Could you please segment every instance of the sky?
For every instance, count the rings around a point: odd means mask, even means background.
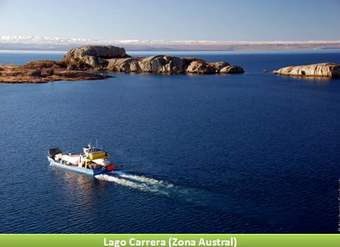
[[[0,36],[7,35],[12,36],[19,35],[76,38],[128,40],[205,40],[228,41],[294,41],[317,40],[340,40],[340,0],[276,0],[190,0],[60,0],[56,1],[48,0],[0,0]]]

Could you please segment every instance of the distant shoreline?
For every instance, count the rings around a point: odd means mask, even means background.
[[[131,55],[148,54],[277,54],[300,53],[328,53],[333,52],[340,53],[340,48],[302,48],[298,49],[286,49],[264,50],[205,50],[161,50],[163,49],[157,50],[127,50]],[[59,54],[61,55],[66,54],[67,50],[56,50],[52,49],[48,50],[42,49],[0,49],[0,54]]]
[[[104,45],[113,45],[119,47],[123,47],[130,52],[138,52],[142,51],[153,52],[211,52],[260,52],[308,50],[340,50],[340,40],[323,40],[289,41],[238,41],[190,40],[100,40],[69,38],[24,36],[0,36],[0,50],[47,51],[65,52],[73,48],[82,46],[95,45],[103,46]]]
[[[67,52],[67,51],[49,50],[34,50],[16,49],[12,49],[14,50],[8,49],[0,49],[0,53],[2,53],[7,54],[5,53],[11,54],[16,53],[23,54],[27,53],[27,54],[31,53],[42,54],[63,54]]]

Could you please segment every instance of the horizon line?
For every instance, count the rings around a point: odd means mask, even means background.
[[[251,44],[255,45],[258,44],[329,44],[340,43],[340,40],[324,40],[320,39],[306,40],[214,40],[200,39],[202,40],[194,39],[171,40],[159,39],[102,39],[84,38],[72,37],[50,36],[28,35],[0,35],[0,43],[10,42],[8,43],[17,42],[33,42],[33,41],[41,43],[55,42],[62,43],[87,43],[91,42],[98,43],[113,43],[115,42],[129,44],[144,44],[142,43],[155,44],[167,43],[174,44],[212,44],[210,45],[219,44],[224,44],[228,45],[233,44],[246,44],[244,45]]]

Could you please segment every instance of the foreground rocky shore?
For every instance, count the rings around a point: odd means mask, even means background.
[[[64,63],[54,61],[44,60],[42,61],[33,61],[24,65],[20,66],[14,65],[0,65],[0,83],[44,83],[52,81],[62,81],[93,80],[99,80],[104,79],[110,77],[105,74],[89,71],[68,70]]]
[[[321,63],[317,64],[306,65],[294,66],[290,66],[278,69],[272,72],[275,74],[288,76],[303,77],[312,77],[333,78],[339,78],[340,76],[340,66],[339,64],[327,63]]]
[[[0,82],[5,83],[41,83],[64,80],[68,81],[85,80],[98,80],[108,78],[107,72],[143,73],[166,74],[235,74],[244,73],[243,68],[224,62],[207,62],[201,59],[195,58],[182,58],[174,56],[170,56],[160,55],[148,57],[132,57],[127,54],[124,48],[112,46],[84,46],[86,47],[74,48],[67,52],[62,61],[53,61],[49,60],[33,61],[24,65],[19,66],[15,65],[0,65]]]

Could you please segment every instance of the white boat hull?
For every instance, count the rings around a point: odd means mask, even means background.
[[[56,161],[49,157],[47,157],[50,163],[50,166],[58,167],[66,169],[72,171],[89,175],[94,176],[94,171],[91,169],[81,168],[83,167],[72,166],[66,165]]]

